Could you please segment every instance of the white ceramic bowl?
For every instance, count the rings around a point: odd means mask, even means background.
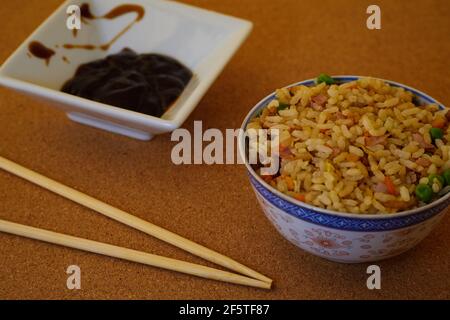
[[[150,140],[154,135],[172,131],[180,126],[190,114],[229,60],[250,32],[252,24],[247,21],[171,1],[157,0],[67,0],[7,59],[0,70],[0,84],[25,93],[45,99],[67,112],[70,119],[88,125],[143,140]],[[168,55],[179,60],[193,71],[194,77],[176,103],[160,118],[134,112],[70,95],[59,91],[64,83],[73,76],[78,65],[121,51],[124,47],[128,47],[139,53],[158,53]],[[92,43],[97,45],[108,42],[114,35],[135,18],[133,13],[111,20],[96,20],[83,25],[76,38],[66,26],[68,6],[73,4],[80,5],[88,2],[94,15],[102,15],[117,6],[125,3],[138,4],[145,8],[146,13],[143,19],[137,23],[116,42],[108,51],[96,50],[70,50],[62,48],[61,44],[70,43],[82,44]],[[38,41],[55,50],[56,54],[47,67],[44,60],[28,57],[28,44],[32,41]],[[63,61],[62,56],[68,57],[69,63]]]
[[[415,209],[392,214],[380,215],[358,214],[344,213],[318,208],[296,200],[280,192],[268,184],[252,169],[247,160],[245,149],[245,136],[241,135],[239,139],[239,152],[247,168],[251,183],[257,198],[266,216],[283,236],[297,246],[308,252],[326,259],[339,262],[350,263],[367,262],[380,260],[395,256],[404,252],[415,246],[426,237],[443,217],[450,202],[450,193],[425,206]],[[443,109],[443,105],[429,96],[413,88],[392,81],[382,80],[392,85],[401,87],[414,93],[422,103],[434,103]],[[259,102],[249,113],[243,122],[242,129],[244,130],[251,119],[275,97],[274,92]],[[362,77],[356,76],[333,76],[334,79],[341,83],[352,81]],[[291,85],[313,85],[314,78]]]

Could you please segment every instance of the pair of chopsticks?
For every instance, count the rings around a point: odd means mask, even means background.
[[[3,232],[77,249],[144,264],[210,279],[267,289],[271,288],[272,280],[232,259],[149,222],[139,218],[67,186],[46,177],[4,158],[0,156],[0,168],[61,196],[129,226],[209,261],[241,274],[236,274],[187,262],[103,243],[15,223],[0,219],[0,232]]]

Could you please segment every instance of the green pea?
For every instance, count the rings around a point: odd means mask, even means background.
[[[290,107],[290,105],[288,104],[283,103],[279,103],[279,106],[277,108],[278,111],[286,109]]]
[[[324,82],[328,85],[334,84],[335,83],[334,79],[330,76],[326,74],[323,73],[319,75],[316,80],[316,83],[319,84],[323,82]]]
[[[442,129],[432,127],[429,132],[432,139],[434,142],[437,139],[442,139],[443,137],[443,133]]]
[[[450,169],[446,169],[448,170],[445,170],[442,174],[443,177],[446,185],[450,185]]]
[[[430,186],[426,184],[418,184],[415,189],[415,193],[419,200],[424,201],[422,202],[428,203],[430,202],[433,194],[433,192]]]
[[[445,184],[445,179],[441,176],[436,174],[432,174],[428,177],[429,181],[429,185],[431,186],[437,181],[440,185],[442,188]]]

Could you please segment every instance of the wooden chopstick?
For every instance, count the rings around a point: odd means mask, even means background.
[[[59,195],[122,223],[136,229],[155,237],[202,258],[206,260],[217,264],[234,271],[270,284],[273,283],[271,279],[230,258],[205,247],[165,229],[130,214],[76,190],[19,165],[0,156],[0,168]]]
[[[104,255],[130,261],[179,272],[209,279],[242,285],[266,289],[270,289],[271,284],[266,282],[236,274],[212,268],[174,259],[156,255],[108,244],[77,237],[28,226],[7,221],[0,219],[0,232],[3,232],[50,243]]]

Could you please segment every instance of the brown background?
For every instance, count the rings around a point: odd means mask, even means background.
[[[382,291],[369,291],[366,287],[366,265],[344,265],[328,262],[301,251],[282,238],[263,215],[252,193],[243,166],[173,166],[170,161],[171,143],[169,134],[159,136],[150,142],[141,142],[69,122],[63,113],[42,103],[2,88],[0,92],[0,154],[26,166],[236,259],[275,279],[274,290],[266,291],[201,279],[0,233],[0,298],[12,299],[31,298],[71,299],[78,298],[139,298],[148,299],[171,298],[339,299],[370,298],[450,298],[450,215],[446,217],[431,235],[410,252],[380,263],[382,270]],[[317,1],[227,0],[188,0],[187,3],[254,21],[253,33],[229,64],[184,125],[190,130],[194,120],[203,120],[205,127],[237,128],[251,106],[275,88],[315,76],[320,73],[369,75],[395,80],[420,89],[450,106],[449,60],[450,56],[450,1],[376,1],[382,7],[382,31],[369,31],[366,27],[366,8],[372,1],[342,0]],[[0,171],[0,218],[145,251],[200,263],[205,262],[170,246],[52,194],[8,174]],[[62,1],[56,0],[16,0],[2,2],[0,9],[0,62],[4,61],[13,51]],[[82,269],[82,290],[71,291],[66,288],[66,268],[74,263]]]

